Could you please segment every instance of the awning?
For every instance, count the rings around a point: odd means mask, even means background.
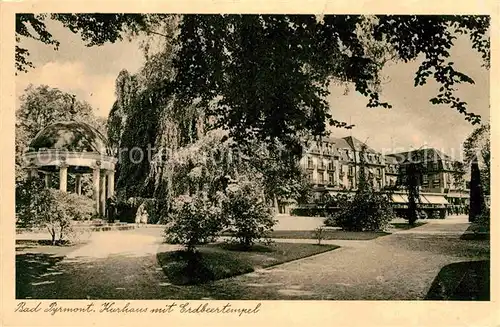
[[[449,203],[444,196],[438,195],[421,195],[421,198],[423,198],[430,204],[448,205]]]
[[[420,204],[425,206],[430,205],[448,205],[449,203],[444,196],[438,195],[430,195],[420,194]],[[408,204],[408,196],[405,194],[392,194],[391,197],[392,202],[396,204]]]
[[[445,195],[447,196],[445,197],[452,198],[469,198],[469,194],[459,193],[449,193]]]
[[[421,195],[420,196],[420,204],[425,204],[423,205],[432,204],[425,196]]]
[[[392,194],[392,202],[395,203],[400,203],[404,204],[408,203],[408,199],[407,195],[399,194]]]

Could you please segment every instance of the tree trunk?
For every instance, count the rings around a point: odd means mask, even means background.
[[[469,221],[470,222],[474,222],[479,215],[481,215],[484,204],[484,199],[483,192],[481,184],[481,176],[477,159],[477,157],[475,157],[471,165],[470,195]]]
[[[56,233],[54,229],[50,229],[49,227],[49,232],[51,236],[51,240],[53,246],[54,245],[56,244]]]
[[[278,202],[276,195],[274,195],[273,200],[273,205],[275,213],[276,214],[278,214],[279,213]]]

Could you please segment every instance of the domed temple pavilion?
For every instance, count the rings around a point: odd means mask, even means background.
[[[30,143],[24,156],[27,162],[30,176],[37,177],[41,174],[45,175],[46,186],[49,187],[50,174],[59,174],[59,190],[67,192],[68,173],[75,177],[75,193],[82,194],[82,174],[92,174],[93,193],[96,213],[103,218],[105,214],[105,200],[114,194],[114,176],[117,159],[113,157],[107,140],[101,133],[91,126],[85,123],[72,121],[54,123],[46,127],[38,133]]]

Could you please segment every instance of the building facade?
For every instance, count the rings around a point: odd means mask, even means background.
[[[430,148],[385,155],[372,149],[366,144],[351,136],[342,138],[329,137],[318,140],[305,140],[305,146],[306,152],[299,163],[307,173],[308,178],[313,187],[314,194],[317,200],[326,193],[335,194],[342,192],[356,192],[359,182],[359,174],[361,162],[361,155],[364,151],[364,158],[365,175],[376,191],[390,190],[394,193],[395,205],[403,208],[407,200],[403,189],[398,184],[400,174],[404,174],[405,164],[412,160],[422,165],[425,169],[420,183],[421,187],[422,203],[430,207],[445,208],[455,205],[466,206],[468,202],[468,192],[465,181],[457,178],[454,162],[450,157],[436,149]]]

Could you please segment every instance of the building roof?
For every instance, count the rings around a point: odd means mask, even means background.
[[[385,163],[388,164],[398,164],[398,162],[397,158],[392,155],[385,155],[384,158]]]
[[[104,136],[95,128],[85,123],[72,121],[67,121],[63,122],[57,122],[50,125],[41,130],[33,139],[29,145],[29,151],[37,151],[42,149],[53,150],[61,150],[79,152],[92,152],[110,156],[112,155],[108,142]]]
[[[396,153],[387,155],[387,157],[391,157],[395,158],[399,163],[410,160],[410,157],[414,161],[419,162],[444,161],[448,161],[452,160],[452,158],[440,151],[434,148],[426,148],[405,152]]]
[[[344,137],[343,139],[348,143],[350,147],[356,151],[361,151],[363,146],[365,147],[365,151],[371,153],[378,153],[378,152],[371,148],[365,143],[361,141],[354,137],[350,136],[348,137]]]

